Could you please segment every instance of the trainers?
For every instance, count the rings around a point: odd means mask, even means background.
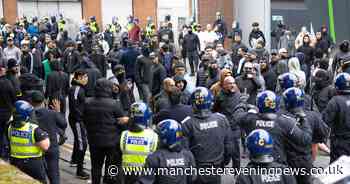
[[[79,172],[77,172],[76,177],[83,180],[88,180],[90,177],[90,175],[84,171],[83,170]]]

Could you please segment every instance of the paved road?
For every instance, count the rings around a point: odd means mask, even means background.
[[[60,183],[69,184],[83,184],[90,183],[89,179],[88,181],[80,180],[75,178],[75,174],[76,168],[70,167],[69,163],[72,150],[73,139],[73,135],[71,131],[70,127],[67,128],[67,133],[68,139],[65,145],[61,146],[60,151],[61,151],[60,156],[61,157],[60,164],[61,176],[62,182]],[[316,160],[314,164],[317,167],[325,167],[328,165],[329,161],[329,157],[325,156],[319,155]],[[232,184],[234,181],[234,177],[232,176],[225,176],[224,175],[222,184]],[[90,161],[90,156],[88,151],[87,151],[85,159],[86,165],[84,166],[88,169],[89,173],[91,168]],[[241,165],[244,166],[246,165],[248,161],[246,158],[242,158],[242,162]],[[137,90],[136,87],[134,93],[136,97],[136,99],[139,99]],[[191,84],[195,84],[195,79],[196,78],[192,77]],[[109,69],[108,73],[108,77],[113,75]]]

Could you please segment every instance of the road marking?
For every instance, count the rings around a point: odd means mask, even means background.
[[[66,151],[70,153],[74,152],[73,151],[73,145],[65,143],[66,144],[64,144],[61,146],[60,147]],[[85,157],[85,159],[90,161],[90,152],[88,151],[86,151],[85,155],[84,159]]]

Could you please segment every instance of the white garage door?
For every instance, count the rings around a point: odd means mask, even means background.
[[[132,15],[132,0],[102,0],[102,17],[103,25],[110,24],[112,21],[112,17],[114,16],[118,17],[122,24],[126,24],[126,18],[130,15]]]
[[[66,28],[71,32],[75,32],[78,31],[79,26],[82,20],[82,8],[80,0],[44,0],[46,1],[38,0],[19,0],[17,3],[18,15],[21,16],[26,15],[24,16],[31,17],[35,16],[40,17],[46,16],[50,17],[51,16],[57,16],[61,14],[66,18],[67,24]]]

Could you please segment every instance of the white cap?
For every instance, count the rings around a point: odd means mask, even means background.
[[[283,48],[279,49],[279,53],[278,51],[279,54],[283,53],[288,52],[285,48]]]

